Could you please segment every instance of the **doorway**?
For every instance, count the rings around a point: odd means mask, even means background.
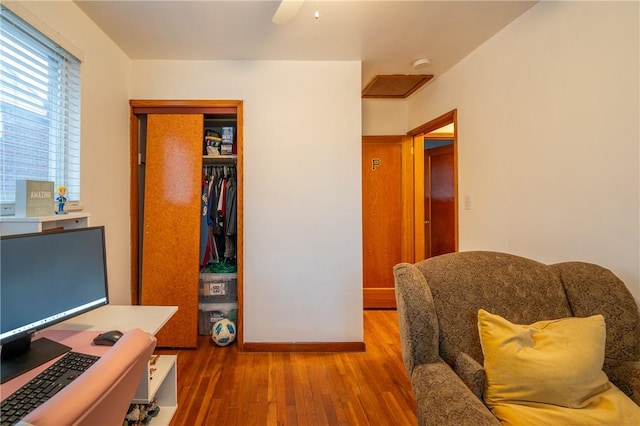
[[[399,262],[413,263],[428,257],[458,250],[457,151],[456,111],[454,110],[408,132],[406,136],[365,136],[362,140],[363,284],[363,305],[365,309],[396,308],[392,267]]]
[[[457,111],[453,110],[412,130],[408,134],[413,137],[414,159],[414,221],[414,241],[416,261],[458,250],[458,212],[457,179]]]

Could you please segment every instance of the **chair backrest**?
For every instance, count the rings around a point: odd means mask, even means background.
[[[439,355],[452,366],[460,352],[465,352],[482,365],[483,357],[477,327],[477,313],[480,308],[502,316],[515,323],[528,324],[540,320],[566,317],[572,314],[560,277],[550,266],[525,258],[509,254],[485,251],[470,251],[453,253],[435,257],[416,263],[415,267],[423,274],[430,289],[437,318],[439,331]]]
[[[139,329],[134,329],[125,333],[112,348],[84,373],[49,400],[25,417],[20,423],[37,426],[68,426],[72,425],[101,426],[122,425],[128,409],[138,388],[157,341],[154,336]]]

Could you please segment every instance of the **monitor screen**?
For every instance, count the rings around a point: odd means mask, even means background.
[[[2,348],[3,382],[5,378],[5,363],[12,358],[22,356],[29,351],[31,335],[35,332],[108,303],[108,296],[104,226],[26,234],[2,236],[0,240],[0,341]]]

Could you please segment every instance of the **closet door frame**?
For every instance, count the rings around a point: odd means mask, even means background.
[[[237,179],[237,224],[238,230],[237,249],[237,286],[238,308],[237,334],[236,339],[238,350],[243,350],[243,222],[243,101],[239,100],[130,100],[130,222],[131,266],[131,305],[140,305],[139,279],[140,275],[139,261],[140,251],[138,238],[141,225],[139,220],[140,206],[139,198],[140,194],[139,181],[140,152],[139,147],[140,137],[139,116],[149,114],[222,114],[235,113],[237,118],[237,135],[236,139],[237,159],[236,167]]]

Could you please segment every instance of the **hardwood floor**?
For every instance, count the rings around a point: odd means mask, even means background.
[[[317,425],[416,425],[415,403],[401,357],[396,310],[366,310],[364,314],[364,329],[366,352],[326,353],[240,353],[234,346],[223,348],[215,346],[207,336],[199,336],[197,350],[158,350],[157,353],[178,354],[178,408],[171,425],[269,426],[274,425],[308,426]]]

